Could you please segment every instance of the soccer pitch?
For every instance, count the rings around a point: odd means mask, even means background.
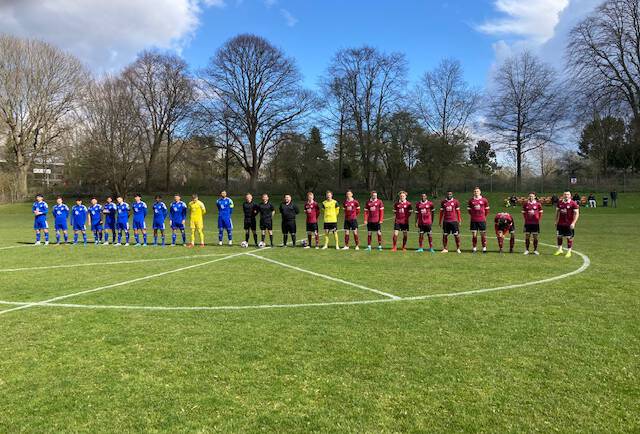
[[[640,194],[620,196],[620,208],[581,209],[573,258],[554,257],[553,209],[546,206],[542,226],[540,257],[522,255],[523,243],[517,241],[515,254],[498,254],[494,231],[489,227],[489,254],[471,254],[467,217],[461,226],[463,255],[416,253],[417,233],[411,230],[408,252],[355,251],[239,248],[243,236],[240,198],[236,198],[234,246],[218,247],[214,198],[203,198],[210,212],[205,217],[206,248],[71,245],[34,247],[30,204],[0,205],[0,431],[265,431],[322,432],[541,431],[640,431],[640,282],[637,222],[640,215]],[[512,208],[519,239],[523,238],[520,208]],[[388,215],[384,225],[385,244],[390,247],[392,220]],[[274,221],[275,244],[281,243],[278,214]],[[304,216],[298,216],[298,240],[304,237]],[[502,195],[490,196],[494,216]],[[441,248],[440,233],[434,233],[435,248]],[[367,238],[362,226],[361,241]]]

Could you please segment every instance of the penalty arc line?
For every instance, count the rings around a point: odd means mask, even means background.
[[[242,255],[246,255],[251,254],[248,252],[241,252],[201,263],[191,265],[150,275],[99,287],[60,296],[38,302],[32,302],[13,308],[1,311],[0,310],[0,315],[15,311],[26,309],[34,306],[45,305],[69,298],[77,296],[100,291],[130,284],[163,276],[174,273],[196,268]]]

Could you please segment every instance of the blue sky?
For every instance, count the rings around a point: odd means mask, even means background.
[[[461,60],[470,82],[482,87],[494,57],[492,45],[497,37],[477,31],[475,27],[495,15],[492,2],[484,0],[446,2],[413,0],[400,2],[382,1],[351,1],[325,0],[320,6],[318,2],[307,0],[278,0],[277,4],[251,0],[245,0],[219,8],[209,8],[203,13],[201,25],[192,41],[183,50],[183,56],[195,67],[204,66],[211,55],[220,44],[237,33],[248,32],[264,36],[295,59],[304,75],[306,84],[313,87],[337,49],[367,44],[388,52],[395,51],[405,52],[409,62],[411,78],[416,78],[426,70],[432,68],[444,57],[455,57]]]

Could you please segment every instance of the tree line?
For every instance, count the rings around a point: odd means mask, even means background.
[[[25,197],[30,192],[29,177],[35,166],[51,160],[64,164],[66,188],[81,191],[111,191],[123,195],[133,190],[166,191],[185,186],[209,190],[234,183],[239,188],[255,189],[260,184],[281,185],[297,193],[324,187],[378,189],[387,197],[400,189],[417,188],[434,192],[461,181],[486,178],[513,179],[513,190],[520,191],[526,177],[548,178],[581,173],[607,175],[638,172],[640,156],[640,0],[608,0],[573,28],[569,39],[565,72],[561,73],[529,50],[513,54],[496,66],[484,91],[469,85],[459,60],[445,59],[414,83],[408,81],[408,63],[404,53],[388,53],[368,46],[340,49],[329,61],[317,91],[306,89],[295,60],[261,36],[242,34],[228,40],[214,52],[205,68],[194,71],[177,54],[146,50],[118,73],[95,77],[75,57],[43,41],[0,35],[0,140],[4,181],[13,188],[15,197]]]

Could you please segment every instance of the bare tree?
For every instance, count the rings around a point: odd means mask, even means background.
[[[254,35],[244,34],[230,39],[221,47],[201,74],[202,91],[208,100],[212,122],[219,122],[224,116],[224,133],[231,137],[230,149],[249,176],[251,188],[255,188],[259,175],[260,169],[266,158],[284,139],[286,133],[294,129],[297,124],[314,105],[315,101],[310,92],[304,90],[301,85],[301,76],[295,63],[280,50],[263,38]]]
[[[336,97],[345,102],[348,109],[349,117],[358,141],[360,157],[364,173],[365,181],[368,189],[373,188],[376,182],[377,167],[381,156],[380,147],[382,140],[384,118],[397,108],[402,97],[406,81],[407,64],[404,55],[399,53],[386,54],[370,47],[363,47],[340,50],[331,61],[328,71],[328,82],[340,83],[336,91]]]
[[[170,179],[171,167],[183,147],[184,141],[178,141],[178,146],[174,149],[176,132],[187,119],[193,106],[194,94],[194,84],[188,73],[188,65],[177,55],[146,51],[139,55],[136,61],[125,70],[124,76],[134,90],[140,109],[140,123],[143,128],[145,140],[141,142],[145,171],[145,188],[148,190],[164,145],[165,147],[165,156],[164,179],[165,189],[170,189]]]
[[[34,162],[46,148],[56,143],[62,134],[70,125],[69,120],[73,111],[77,108],[87,75],[86,71],[77,59],[49,44],[37,40],[23,39],[2,35],[0,39],[0,125],[0,138],[4,141],[16,170],[18,196],[23,197],[28,194],[27,178]]]
[[[521,188],[523,159],[526,154],[545,145],[553,143],[566,113],[565,99],[556,72],[528,51],[520,54],[507,58],[494,74],[490,100],[486,115],[486,125],[495,136],[495,142],[513,152],[516,165],[516,191]]]
[[[145,140],[144,132],[138,121],[141,109],[138,103],[135,92],[128,81],[118,77],[108,77],[101,82],[93,85],[86,100],[86,125],[88,133],[84,148],[89,167],[101,167],[99,172],[92,174],[94,182],[102,182],[119,195],[125,195],[135,183],[138,174],[137,169],[141,156],[140,142]]]
[[[338,177],[337,184],[341,189],[344,174],[345,146],[345,137],[350,126],[350,119],[348,103],[344,80],[335,77],[326,79],[322,83],[322,93],[326,116],[325,115],[324,122],[334,133],[336,143],[335,150],[337,161],[337,172]]]
[[[603,3],[590,15],[572,29],[567,50],[568,59],[578,90],[587,100],[600,106],[617,105],[622,104],[628,113],[632,113],[635,120],[640,119],[640,0],[608,0]]]

